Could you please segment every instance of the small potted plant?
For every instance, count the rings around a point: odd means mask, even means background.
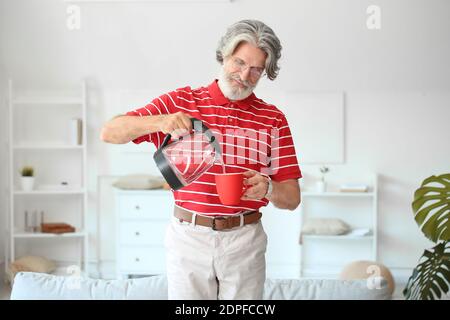
[[[317,180],[317,185],[316,185],[318,193],[319,192],[325,192],[326,190],[326,186],[325,175],[328,171],[329,173],[329,168],[325,166],[323,166],[319,169],[321,173],[321,178],[318,182]]]
[[[21,182],[22,190],[25,191],[29,191],[33,190],[34,182],[34,168],[30,166],[25,166],[21,169],[20,174],[21,172]]]

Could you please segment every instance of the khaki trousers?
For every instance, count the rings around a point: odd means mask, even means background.
[[[193,300],[204,299],[209,300],[262,299],[266,274],[265,255],[267,244],[267,236],[263,228],[261,221],[224,231],[216,231],[211,228],[198,225],[194,226],[188,222],[181,222],[173,216],[167,229],[165,239],[168,288],[168,298],[172,300]]]

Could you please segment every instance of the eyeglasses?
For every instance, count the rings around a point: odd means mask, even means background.
[[[264,70],[264,68],[260,67],[251,67],[245,63],[242,59],[234,57],[233,59],[232,57],[232,65],[234,69],[238,69],[241,73],[249,68],[250,72],[250,77],[253,79],[257,79],[263,74]]]

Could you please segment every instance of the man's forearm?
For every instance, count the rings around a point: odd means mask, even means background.
[[[133,116],[122,116],[116,117],[106,123],[102,129],[101,136],[102,140],[109,143],[120,144],[127,143],[138,137],[155,132],[160,131],[160,125],[161,115],[157,115],[153,116],[145,116],[141,117]]]
[[[273,189],[271,195],[266,198],[273,203],[276,208],[284,209],[293,210],[297,208],[301,201],[300,189],[298,185],[299,184],[287,183],[272,181]]]

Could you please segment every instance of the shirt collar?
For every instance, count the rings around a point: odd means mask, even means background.
[[[230,101],[227,97],[224,96],[218,85],[218,80],[216,79],[208,86],[208,90],[216,105],[224,105],[232,103],[236,104],[239,108],[246,110],[250,107],[250,103],[256,98],[255,94],[253,93],[248,97],[242,100],[234,101],[235,102]]]

